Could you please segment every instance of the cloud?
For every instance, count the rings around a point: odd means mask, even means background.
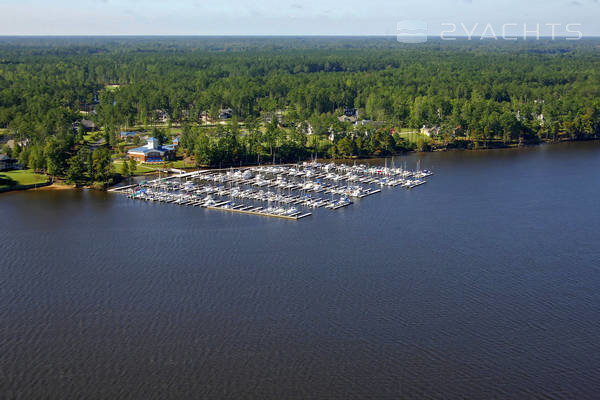
[[[516,0],[424,0],[405,2],[394,0],[372,0],[368,5],[361,0],[346,0],[343,4],[336,0],[262,0],[258,3],[245,0],[231,0],[227,2],[217,2],[213,0],[180,0],[169,2],[162,0],[56,0],[50,2],[44,0],[0,0],[0,14],[4,18],[0,28],[0,35],[49,34],[85,35],[108,34],[137,34],[141,35],[164,34],[233,35],[306,34],[373,35],[394,33],[398,21],[410,19],[424,20],[432,26],[439,26],[443,23],[452,22],[458,25],[463,22],[469,26],[491,24],[496,28],[505,23],[532,24],[548,22],[566,23],[575,22],[581,23],[586,35],[600,34],[600,22],[596,16],[600,0],[535,0],[528,2]]]

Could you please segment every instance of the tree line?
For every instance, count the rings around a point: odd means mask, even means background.
[[[312,156],[372,156],[414,149],[426,150],[430,144],[422,139],[411,140],[393,132],[402,128],[416,130],[424,126],[434,128],[436,144],[451,147],[496,143],[535,143],[541,140],[572,140],[596,138],[600,135],[600,80],[598,40],[592,39],[575,42],[543,41],[500,43],[489,41],[430,42],[417,45],[404,45],[388,38],[5,38],[0,39],[0,127],[19,141],[29,140],[26,163],[51,174],[66,174],[73,164],[80,168],[82,159],[88,171],[93,162],[81,147],[72,123],[82,118],[80,111],[96,111],[88,116],[106,131],[108,153],[115,150],[119,129],[156,123],[159,111],[167,114],[169,123],[185,126],[183,149],[201,165],[231,164],[270,159],[291,161]],[[232,108],[235,122],[219,128],[202,128],[201,117],[207,113],[215,119],[223,108]],[[358,126],[337,121],[344,107],[357,108],[360,119],[374,122]],[[283,110],[282,122],[265,125],[264,116]],[[98,163],[92,179],[106,179],[109,175]],[[307,135],[306,124],[311,126],[312,135]],[[102,149],[92,150],[100,157]]]

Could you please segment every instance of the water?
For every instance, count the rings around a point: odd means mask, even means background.
[[[312,217],[296,222],[127,200],[124,196],[90,191],[24,192],[1,194],[0,271],[0,398],[163,399],[167,398],[294,399],[432,398],[437,399],[544,398],[595,398],[600,390],[600,236],[600,145],[588,143],[483,152],[455,152],[422,155],[422,166],[436,171],[428,184],[415,190],[387,189],[338,212],[319,211]],[[415,155],[405,160],[414,166]]]

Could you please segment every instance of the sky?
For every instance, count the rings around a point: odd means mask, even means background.
[[[418,0],[414,1],[392,0],[268,0],[261,1],[243,0],[216,1],[209,0],[0,0],[0,35],[353,35],[397,35],[399,23],[418,22],[420,27],[427,26],[428,35],[438,35],[445,30],[459,36],[501,36],[504,28],[505,35],[523,36],[525,30],[535,37],[538,23],[541,36],[550,35],[553,29],[557,36],[573,36],[569,31],[582,32],[583,36],[600,36],[600,0]],[[546,24],[559,24],[552,27]]]

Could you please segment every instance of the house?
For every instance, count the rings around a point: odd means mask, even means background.
[[[120,134],[121,139],[131,139],[136,137],[137,133],[136,131],[121,131]]]
[[[343,115],[347,117],[353,117],[358,118],[358,111],[356,108],[344,107],[343,110]]]
[[[283,112],[280,110],[279,110],[274,113],[267,113],[267,116],[266,114],[265,119],[266,123],[271,123],[275,117],[280,124],[283,122]]]
[[[163,123],[167,123],[169,119],[169,115],[167,111],[160,109],[158,109],[154,111],[154,112],[156,116],[156,121],[159,122]]]
[[[1,156],[0,154],[0,171],[4,171],[9,170],[16,169],[18,168],[17,161],[16,159],[11,158],[7,155],[6,154],[2,154]]]
[[[301,132],[309,136],[313,135],[314,134],[314,130],[310,123],[306,121],[298,124],[297,127]]]
[[[357,117],[355,116],[351,116],[343,115],[337,118],[341,122],[357,123]]]
[[[173,160],[175,157],[175,146],[171,145],[165,146],[161,146],[156,138],[151,137],[145,146],[131,149],[127,152],[128,157],[137,161],[147,163],[153,163]]]
[[[233,115],[233,111],[231,108],[227,108],[225,109],[221,109],[219,112],[219,119],[223,120],[230,119]]]
[[[424,124],[420,131],[421,133],[429,137],[435,136],[439,135],[440,130],[440,126],[428,127],[425,125]]]
[[[372,120],[368,120],[364,119],[360,121],[357,121],[353,124],[356,126],[365,126],[369,124],[375,122]]]
[[[540,125],[540,126],[544,126],[546,121],[544,116],[543,114],[539,114],[538,116],[537,114],[537,119]]]
[[[28,146],[30,143],[30,139],[26,138],[25,140],[19,141],[18,142],[13,139],[8,140],[6,143],[10,149],[15,149],[16,146],[18,146],[22,148]]]
[[[208,111],[202,111],[200,114],[200,118],[203,123],[208,124],[211,122],[211,119],[209,114]]]
[[[180,143],[180,137],[178,137],[180,136],[176,137],[172,140],[172,144],[174,147],[178,147]]]
[[[356,123],[358,120],[358,110],[355,108],[348,107],[344,107],[343,110],[343,114],[337,119],[341,122],[345,122]]]
[[[90,120],[84,119],[82,119],[79,123],[82,127],[85,133],[86,132],[94,132],[98,130],[98,128],[94,122]]]

